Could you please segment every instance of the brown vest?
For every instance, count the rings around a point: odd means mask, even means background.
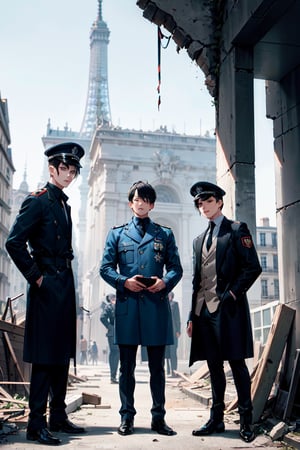
[[[202,248],[201,263],[201,281],[198,293],[197,294],[197,299],[195,311],[196,316],[200,314],[204,300],[210,313],[216,312],[220,302],[218,297],[216,293],[217,282],[216,265],[216,247],[217,241],[216,237],[213,241],[209,251],[207,253],[205,242]]]

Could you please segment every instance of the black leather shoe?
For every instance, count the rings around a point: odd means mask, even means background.
[[[152,421],[151,425],[151,429],[156,432],[163,435],[171,436],[175,434],[174,430],[167,425],[163,419],[159,420],[156,420]]]
[[[62,432],[70,434],[82,434],[86,432],[86,430],[82,427],[77,426],[67,419],[63,420],[65,421],[53,423],[50,422],[50,431],[58,432]]]
[[[213,421],[215,420],[210,419],[207,423],[200,428],[192,431],[192,435],[197,436],[206,436],[215,433],[221,433],[225,431],[224,421],[218,422]]]
[[[255,434],[251,429],[249,425],[242,425],[240,429],[240,433],[239,433],[242,440],[248,443],[253,441],[255,438]]]
[[[118,431],[119,434],[124,436],[132,434],[134,430],[133,424],[133,420],[129,419],[123,419],[117,431]]]
[[[41,444],[46,445],[59,445],[63,442],[61,440],[55,437],[51,434],[47,428],[43,428],[39,430],[27,430],[27,434],[26,436],[27,440],[33,441],[37,441]]]
[[[118,384],[118,382],[116,378],[111,378],[111,384]]]

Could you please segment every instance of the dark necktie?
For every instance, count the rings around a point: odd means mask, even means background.
[[[209,231],[208,238],[206,244],[207,251],[209,251],[210,248],[212,244],[212,238],[213,232],[215,225],[216,224],[212,221],[210,221],[209,227]]]
[[[137,218],[136,221],[137,228],[141,236],[143,237],[145,233],[145,225],[146,225],[144,220],[139,218]]]

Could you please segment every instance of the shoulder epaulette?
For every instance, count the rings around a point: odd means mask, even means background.
[[[47,188],[43,188],[41,189],[40,189],[31,193],[30,195],[33,196],[38,197],[45,194],[47,192]]]
[[[120,225],[116,225],[112,227],[112,229],[116,229],[121,228],[127,225],[127,223]]]
[[[171,230],[171,227],[164,225],[159,224],[154,222],[154,225],[156,225],[160,227],[166,228]]]

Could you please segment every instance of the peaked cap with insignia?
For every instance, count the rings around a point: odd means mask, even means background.
[[[84,155],[84,149],[78,143],[71,142],[64,143],[58,144],[47,149],[44,153],[48,158],[48,162],[55,158],[61,160],[63,163],[76,166],[78,169],[82,167],[80,164],[80,160]]]
[[[200,199],[205,200],[212,196],[222,199],[222,197],[226,194],[224,190],[218,186],[212,183],[203,181],[201,181],[196,183],[192,186],[190,190],[190,194],[194,197],[194,201]]]

